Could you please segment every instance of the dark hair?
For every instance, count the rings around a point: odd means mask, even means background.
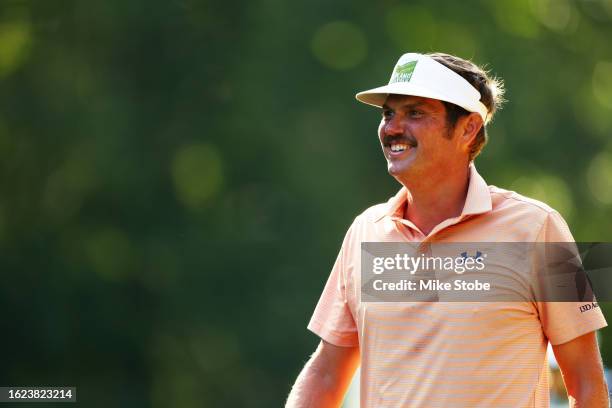
[[[481,151],[488,139],[486,126],[491,120],[496,111],[501,108],[503,101],[504,88],[503,82],[499,79],[489,75],[485,69],[479,67],[472,62],[449,54],[441,53],[429,53],[428,56],[460,75],[479,91],[481,96],[480,100],[486,107],[488,111],[487,119],[473,141],[470,151],[469,160],[472,161]],[[447,116],[447,123],[451,129],[455,126],[459,118],[470,113],[460,106],[447,102],[442,101],[446,108]]]

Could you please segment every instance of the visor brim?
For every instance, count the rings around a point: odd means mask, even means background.
[[[382,107],[389,95],[393,94],[409,96],[416,96],[430,98],[453,103],[443,96],[432,91],[411,83],[393,83],[391,84],[375,88],[357,93],[355,97],[359,101],[366,104],[378,107]]]

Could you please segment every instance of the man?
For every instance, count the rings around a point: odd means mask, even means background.
[[[451,55],[437,54],[405,54],[398,60],[388,85],[356,94],[359,101],[382,108],[382,118],[378,131],[389,173],[404,186],[388,203],[372,206],[356,218],[348,231],[333,269],[308,327],[321,338],[320,344],[300,374],[289,396],[286,407],[339,407],[356,368],[361,363],[361,407],[549,407],[546,350],[549,341],[560,366],[572,407],[608,407],[608,397],[595,331],[607,325],[598,307],[582,312],[579,304],[570,302],[429,302],[373,303],[361,301],[361,242],[398,242],[426,244],[437,242],[567,242],[573,239],[562,217],[544,203],[486,184],[472,163],[486,142],[486,126],[499,106],[503,92],[500,84],[472,62]]]

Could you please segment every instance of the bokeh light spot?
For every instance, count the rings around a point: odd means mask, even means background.
[[[462,25],[447,23],[441,27],[439,39],[436,44],[436,49],[442,49],[449,53],[458,55],[468,59],[473,58],[478,48],[478,47],[473,35],[467,27]]]
[[[612,18],[612,0],[601,0],[603,4],[603,6],[609,17]]]
[[[568,29],[572,16],[572,8],[567,0],[531,0],[530,3],[531,8],[536,18],[546,27],[554,31],[562,32]]]
[[[353,68],[363,61],[367,54],[367,45],[365,36],[359,28],[352,23],[341,21],[325,24],[315,32],[311,42],[311,49],[314,55],[321,63],[327,67],[338,70],[345,70]]]
[[[427,9],[420,7],[401,4],[389,9],[385,21],[385,26],[388,34],[401,51],[414,50],[420,45],[426,48],[430,48],[434,45],[437,34],[437,25],[435,20],[431,14]]]
[[[88,257],[95,271],[101,278],[112,281],[120,281],[130,276],[134,269],[134,249],[131,243],[125,234],[121,230],[111,227],[105,227],[91,235],[87,240],[85,246]]]
[[[222,160],[216,149],[212,145],[201,143],[203,144],[193,144],[181,147],[175,154],[172,166],[172,174],[177,197],[185,206],[191,209],[196,209],[200,208],[216,195],[220,189],[223,183],[222,166]]]
[[[86,148],[79,146],[74,151],[68,159],[55,171],[48,176],[43,192],[41,203],[43,211],[51,219],[59,221],[63,221],[73,217],[77,214],[85,198],[90,191],[94,191],[97,185],[92,159],[93,153]]]
[[[574,204],[571,192],[566,182],[562,179],[556,176],[549,174],[533,174],[535,175],[520,177],[513,183],[511,188],[520,194],[543,202],[555,209],[566,218],[571,218],[574,210]]]
[[[498,0],[493,2],[485,2],[490,7],[492,7],[492,11],[497,22],[503,30],[518,37],[531,38],[536,38],[539,34],[539,27],[537,22],[529,9],[528,0]]]
[[[31,33],[30,24],[24,20],[20,22],[15,22],[0,24],[0,77],[4,77],[18,68],[25,60],[30,48],[31,40]]]
[[[608,152],[601,152],[593,158],[587,171],[587,183],[592,194],[599,202],[606,204],[612,204],[612,154]]]
[[[605,61],[601,61],[596,64],[593,74],[592,80],[593,92],[597,100],[605,107],[612,110],[612,62]]]
[[[577,122],[580,124],[582,133],[587,137],[591,137],[595,139],[600,139],[605,141],[609,140],[609,135],[612,128],[612,121],[609,120],[610,113],[606,107],[598,103],[593,103],[594,95],[593,88],[590,82],[592,81],[588,81],[579,87],[576,91],[572,102]]]

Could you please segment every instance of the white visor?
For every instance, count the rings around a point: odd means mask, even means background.
[[[431,98],[452,103],[472,112],[479,113],[486,125],[488,121],[488,110],[480,100],[481,95],[471,84],[457,73],[426,55],[415,53],[409,53],[402,55],[395,66],[388,85],[357,93],[356,98],[361,102],[381,108],[389,94],[410,95]]]

